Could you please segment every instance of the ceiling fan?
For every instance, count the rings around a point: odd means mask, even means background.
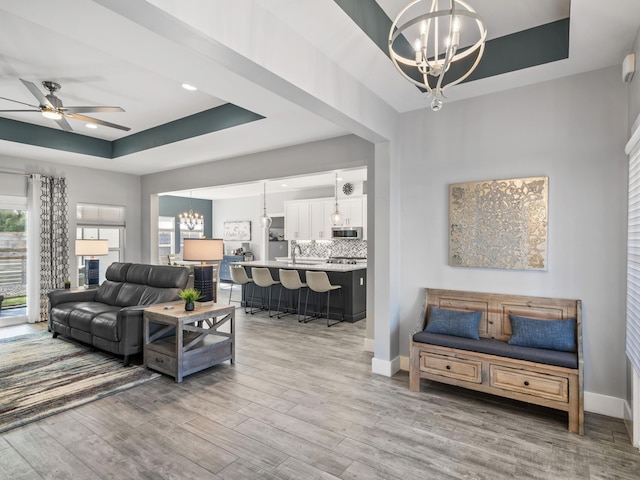
[[[21,79],[19,79],[38,101],[40,105],[33,105],[3,97],[0,97],[2,99],[32,107],[38,110],[0,110],[0,112],[39,112],[46,118],[54,120],[64,130],[69,131],[73,131],[71,125],[67,122],[66,117],[93,124],[129,131],[131,128],[83,115],[80,113],[97,112],[125,112],[121,107],[103,106],[76,106],[64,107],[60,99],[54,93],[61,89],[61,84],[51,81],[43,81],[42,84],[50,93],[45,96],[34,83]]]

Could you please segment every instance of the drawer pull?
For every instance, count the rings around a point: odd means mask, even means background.
[[[524,381],[524,385],[527,386],[529,386],[529,381]]]
[[[450,364],[449,366],[448,364],[446,367],[447,370],[450,370],[451,368]]]
[[[156,358],[155,361],[159,363],[163,363],[163,360],[162,359]]]

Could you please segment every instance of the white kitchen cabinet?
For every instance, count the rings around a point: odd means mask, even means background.
[[[352,198],[344,198],[339,201],[339,208],[343,218],[343,226],[348,227],[363,227],[363,197],[354,197]]]
[[[311,238],[310,225],[310,209],[308,201],[286,202],[284,206],[285,208],[285,240],[306,240]]]
[[[310,239],[317,240],[331,240],[332,224],[330,220],[330,216],[333,212],[335,208],[334,200],[328,199],[319,199],[309,201],[310,215]]]

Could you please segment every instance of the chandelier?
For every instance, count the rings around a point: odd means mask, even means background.
[[[197,225],[201,225],[203,222],[203,215],[194,212],[191,205],[192,199],[192,195],[190,192],[190,198],[189,209],[188,213],[186,212],[179,215],[179,221],[181,226],[185,226],[189,230],[194,230]]]
[[[414,0],[402,9],[392,24],[389,36],[389,51],[391,59],[402,76],[428,93],[431,98],[431,110],[436,111],[441,109],[443,104],[441,98],[446,98],[444,93],[447,88],[463,81],[475,70],[483,54],[487,32],[485,23],[472,7],[465,0]],[[413,52],[409,54],[410,46],[407,42],[412,42]]]

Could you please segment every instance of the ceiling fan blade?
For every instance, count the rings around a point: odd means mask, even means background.
[[[125,110],[120,107],[106,106],[71,106],[67,107],[63,107],[62,111],[66,113],[83,113],[98,112],[102,113],[115,112],[124,112]]]
[[[39,106],[37,105],[32,105],[27,103],[14,100],[4,97],[0,97],[0,99],[1,99],[25,105],[35,108],[39,108]]]
[[[64,112],[65,116],[90,123],[94,123],[100,125],[118,129],[126,131],[130,131],[130,128],[101,120],[95,118],[77,114],[73,113],[68,113]]]
[[[40,113],[40,110],[0,110],[0,112],[8,113],[9,112],[33,112]]]
[[[72,127],[71,126],[63,116],[62,118],[55,120],[56,122],[63,130],[68,131],[73,131]]]
[[[40,102],[40,106],[45,106],[51,109],[55,109],[54,105],[48,100],[44,94],[40,91],[36,85],[31,82],[21,79],[20,80],[25,86],[36,98]]]

